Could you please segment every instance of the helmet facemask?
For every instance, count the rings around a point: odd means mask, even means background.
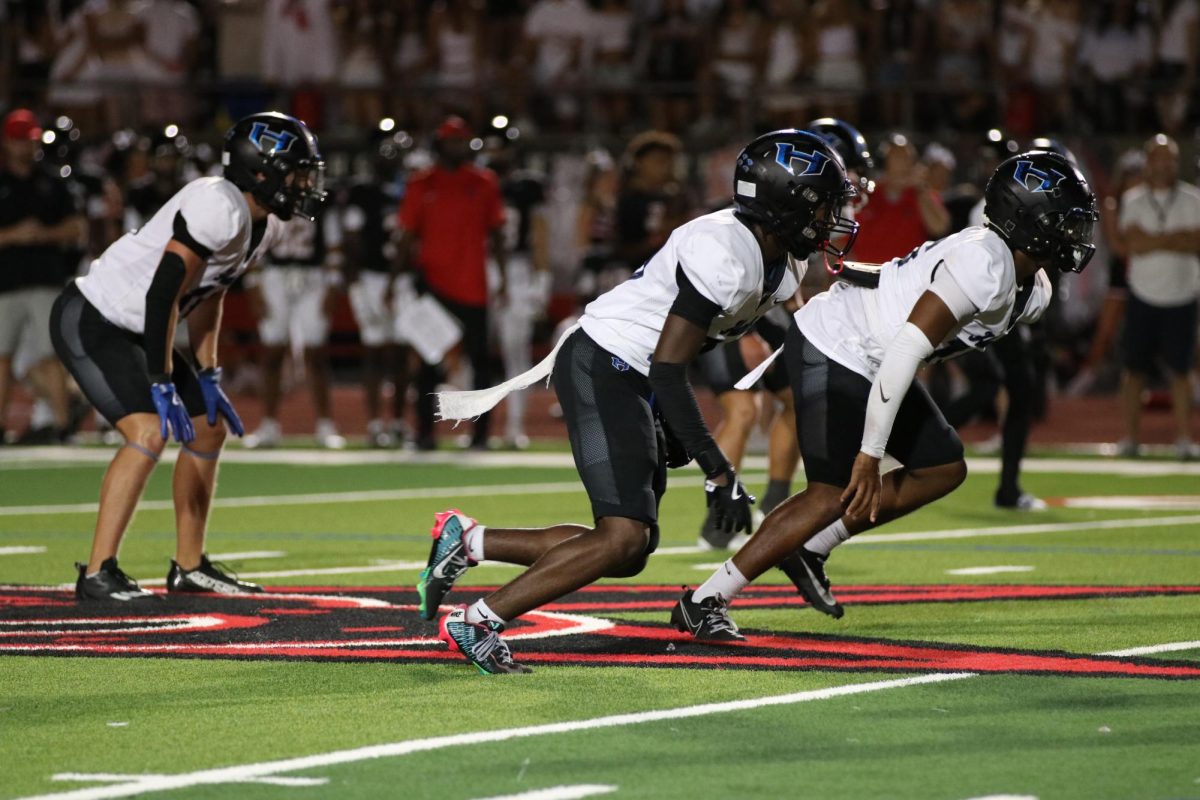
[[[1095,208],[1085,209],[1076,207],[1062,214],[1047,213],[1040,216],[1035,223],[1037,231],[1027,246],[1020,248],[1028,255],[1038,261],[1048,261],[1050,265],[1065,273],[1073,272],[1079,273],[1086,267],[1094,253],[1095,247],[1092,243],[1094,224],[1099,217]]]
[[[824,195],[807,186],[794,187],[795,196],[802,202],[802,207],[779,219],[769,229],[795,258],[804,259],[814,252],[822,252],[840,259],[848,253],[854,244],[859,228],[859,222],[842,215],[842,210],[857,194],[857,190],[847,181],[840,193]]]
[[[324,186],[324,160],[309,158],[293,161],[277,158],[272,154],[263,154],[263,178],[253,189],[253,195],[281,220],[288,220],[297,214],[310,221],[314,220],[327,196]]]

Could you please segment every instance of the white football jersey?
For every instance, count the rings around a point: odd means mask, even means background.
[[[766,270],[757,240],[747,226],[737,220],[732,209],[725,209],[698,218],[675,229],[664,246],[627,280],[588,304],[580,323],[584,331],[601,346],[646,376],[667,316],[678,294],[677,269],[681,269],[698,292],[722,309],[708,329],[709,344],[739,338],[772,308],[790,299],[797,290],[805,265],[789,256],[774,269]]]
[[[906,322],[918,299],[930,288],[937,270],[947,270],[978,312],[937,346],[929,362],[944,360],[972,349],[980,349],[1010,331],[1017,322],[1033,322],[1040,318],[1048,306],[1052,290],[1047,274],[1039,269],[1029,287],[1018,289],[1012,253],[1001,237],[989,228],[972,227],[939,240],[926,242],[907,255],[882,265],[878,288],[866,288],[840,282],[810,300],[794,315],[804,336],[831,359],[868,378],[873,380],[888,346]]]
[[[252,227],[249,208],[241,190],[223,177],[204,177],[192,181],[177,193],[139,229],[127,233],[111,245],[93,262],[87,274],[76,281],[80,291],[109,321],[122,328],[137,333],[144,332],[146,294],[168,243],[175,235],[175,217],[180,214],[194,242],[211,251],[199,279],[185,290],[180,301],[180,318],[184,317],[208,297],[226,290],[249,266],[269,251],[283,223],[273,215],[267,217],[265,230],[260,241],[252,244]]]

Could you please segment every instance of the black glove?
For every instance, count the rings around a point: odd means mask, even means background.
[[[726,485],[719,485],[712,480],[721,474],[710,476],[705,483],[705,488],[707,503],[714,524],[718,530],[730,534],[745,530],[749,533],[752,523],[751,506],[757,500],[748,493],[736,474],[732,466],[726,466],[724,474],[727,478]]]

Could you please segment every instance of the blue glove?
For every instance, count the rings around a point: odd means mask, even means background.
[[[231,402],[220,386],[222,368],[210,368],[202,370],[199,374],[201,388],[206,408],[208,425],[216,426],[218,413],[227,420],[231,431],[238,437],[244,436],[244,426],[238,415],[234,409]]]
[[[152,384],[151,389],[152,399],[160,419],[161,435],[165,442],[169,440],[169,431],[173,431],[177,441],[184,443],[191,442],[195,436],[194,429],[191,420],[176,391],[174,384],[170,382]]]

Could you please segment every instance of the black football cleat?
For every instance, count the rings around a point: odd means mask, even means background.
[[[162,600],[161,596],[141,588],[136,581],[124,573],[118,566],[116,557],[111,557],[104,561],[96,574],[91,576],[86,575],[87,565],[82,563],[75,563],[79,574],[75,587],[76,599],[81,602],[112,601],[129,602],[151,600]]]
[[[728,602],[720,594],[698,602],[693,601],[693,590],[687,588],[671,612],[671,621],[678,631],[691,633],[698,641],[742,641],[746,638],[739,632],[737,626],[728,615]]]
[[[204,593],[237,594],[260,593],[264,591],[261,586],[240,580],[221,570],[210,561],[206,554],[202,554],[200,565],[193,570],[185,570],[173,559],[167,578],[167,591],[173,593]]]
[[[831,584],[825,573],[824,567],[827,557],[813,552],[801,547],[782,561],[778,566],[789,578],[809,605],[821,612],[839,620],[844,614],[844,609],[831,592]]]

